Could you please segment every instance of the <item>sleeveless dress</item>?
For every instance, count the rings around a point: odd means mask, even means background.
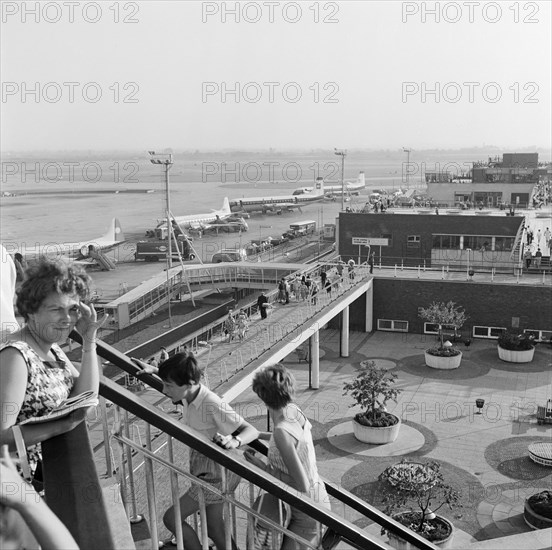
[[[25,341],[9,341],[0,345],[0,351],[10,347],[17,349],[24,358],[28,371],[25,395],[16,423],[19,423],[30,418],[44,416],[57,407],[68,398],[74,384],[73,372],[70,367],[71,363],[57,344],[52,345],[51,350],[58,361],[43,361],[31,347]],[[40,443],[27,448],[29,464],[33,471],[41,455]]]
[[[310,497],[321,506],[331,511],[329,498],[326,491],[324,482],[320,480],[317,468],[315,451],[311,433],[312,425],[305,415],[294,403],[290,403],[285,410],[285,419],[277,426],[289,433],[296,441],[296,450],[307,477],[310,489]],[[291,508],[292,516],[288,529],[308,540],[318,543],[319,531],[319,523],[298,509]],[[272,436],[269,441],[268,458],[269,465],[289,475],[287,468]],[[288,543],[295,542],[288,539]]]

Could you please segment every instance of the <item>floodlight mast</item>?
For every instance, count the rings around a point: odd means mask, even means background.
[[[166,208],[166,213],[168,236],[168,267],[171,268],[172,266],[172,221],[170,217],[171,216],[170,201],[169,171],[173,164],[172,154],[158,154],[153,151],[147,151],[150,155],[150,162],[153,164],[159,164],[164,166],[165,180]]]
[[[336,148],[334,148],[334,154],[338,156],[341,156],[341,180],[342,194],[342,198],[341,211],[345,210],[344,204],[345,200],[345,196],[344,175],[344,164],[345,158],[347,155],[347,150],[339,150]]]
[[[172,241],[173,235],[170,202],[170,194],[169,171],[173,164],[172,154],[158,154],[154,151],[148,151],[150,158],[150,163],[155,164],[164,165],[165,181],[166,207],[166,215],[168,235],[167,260],[167,284],[168,302],[169,326],[172,327],[171,304],[170,274],[169,272],[172,267]]]

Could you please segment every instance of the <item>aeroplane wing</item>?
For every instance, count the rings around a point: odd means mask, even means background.
[[[275,209],[279,209],[283,210],[284,209],[291,212],[295,209],[301,211],[301,205],[297,203],[289,202],[283,202],[281,203],[276,203],[272,205],[269,206],[271,206]]]

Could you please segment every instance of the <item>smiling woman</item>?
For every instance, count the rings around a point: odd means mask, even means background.
[[[63,418],[34,425],[17,426],[27,419],[45,416],[67,399],[87,391],[98,392],[99,372],[95,341],[97,330],[105,323],[106,316],[98,320],[93,306],[88,304],[90,278],[81,268],[70,266],[62,262],[43,259],[26,273],[27,278],[19,289],[16,305],[25,322],[22,329],[10,335],[8,340],[0,348],[0,403],[3,413],[0,419],[0,443],[9,445],[15,451],[21,436],[28,449],[28,458],[31,468],[35,468],[40,458],[39,442],[71,430],[84,419],[87,409],[80,409]],[[58,343],[65,341],[75,327],[83,338],[83,357],[78,367],[74,366],[63,352]]]

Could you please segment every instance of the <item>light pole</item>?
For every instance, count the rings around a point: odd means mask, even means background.
[[[406,184],[408,190],[409,188],[409,164],[410,154],[412,150],[411,148],[407,148],[403,147],[403,152],[406,152],[407,154],[407,158],[406,177]]]
[[[347,151],[345,150],[339,150],[335,148],[334,149],[334,154],[340,156],[341,156],[341,178],[342,196],[342,200],[341,211],[345,211],[344,203],[345,197],[344,174],[344,164],[345,158],[347,155]]]
[[[170,269],[172,266],[172,226],[171,219],[169,177],[169,171],[173,164],[172,158],[172,154],[158,154],[154,151],[148,151],[150,155],[150,163],[155,164],[164,165],[165,179],[166,205],[166,213],[168,236],[168,265]]]
[[[172,327],[171,304],[171,299],[170,276],[169,272],[172,267],[172,236],[173,236],[171,215],[170,202],[169,171],[173,164],[172,154],[158,154],[154,151],[148,151],[150,158],[150,162],[153,164],[163,165],[165,174],[166,209],[167,230],[168,234],[167,261],[167,281],[168,303],[169,327]]]

